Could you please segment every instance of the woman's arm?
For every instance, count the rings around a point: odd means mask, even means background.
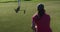
[[[35,23],[36,22],[32,21],[32,29],[35,30]]]
[[[37,26],[35,22],[36,21],[32,21],[32,26],[33,32],[36,32]]]

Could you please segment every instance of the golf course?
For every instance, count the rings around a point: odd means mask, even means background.
[[[59,0],[53,0],[53,1],[51,0],[51,1],[47,0],[46,1],[40,1],[40,0],[37,1],[21,1],[20,4],[21,7],[20,8],[21,10],[17,13],[15,12],[15,9],[17,8],[18,5],[18,2],[16,2],[17,0],[16,1],[14,0],[13,1],[15,1],[15,2],[6,2],[6,0],[0,0],[0,32],[33,32],[33,30],[31,29],[31,24],[32,24],[32,16],[37,12],[37,4],[42,3],[46,6],[44,8],[45,8],[47,14],[49,14],[51,18],[51,21],[50,21],[50,26],[53,32],[60,32],[60,1]],[[24,9],[27,12],[24,14]],[[12,0],[9,0],[12,1]],[[6,3],[5,2],[6,2]]]

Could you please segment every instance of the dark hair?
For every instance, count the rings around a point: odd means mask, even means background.
[[[44,5],[43,4],[39,4],[37,8],[38,10],[38,14],[39,16],[43,16],[45,14]]]

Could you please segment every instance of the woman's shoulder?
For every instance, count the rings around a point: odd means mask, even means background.
[[[50,17],[50,15],[46,14],[47,17]]]
[[[36,12],[32,17],[32,18],[36,18],[38,15]]]
[[[46,19],[47,18],[50,18],[50,15],[49,14],[45,14]]]

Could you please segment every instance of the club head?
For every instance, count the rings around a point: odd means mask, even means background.
[[[26,12],[26,10],[24,10],[24,15]]]

